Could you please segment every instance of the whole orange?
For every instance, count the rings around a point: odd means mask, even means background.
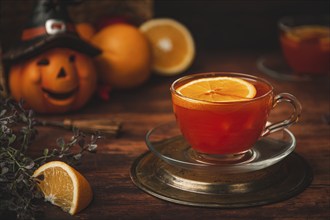
[[[82,22],[75,25],[76,30],[81,38],[87,41],[89,41],[94,34],[96,33],[95,29],[92,24],[91,24],[87,22]]]
[[[104,83],[116,88],[120,88],[122,89],[135,87],[140,85],[146,81],[149,78],[151,70],[151,52],[149,44],[146,38],[139,30],[139,29],[132,25],[123,23],[118,23],[106,27],[92,37],[91,42],[96,46],[102,50],[102,54],[95,58],[96,65],[99,75],[100,80]]]

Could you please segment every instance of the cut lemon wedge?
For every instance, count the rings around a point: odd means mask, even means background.
[[[164,75],[173,75],[178,74],[186,70],[191,64],[195,55],[195,45],[192,36],[187,28],[182,24],[175,20],[166,18],[160,18],[147,21],[140,26],[140,29],[145,35],[150,42],[153,56],[153,70],[157,73]]]
[[[215,77],[211,78],[204,78],[195,80],[185,84],[178,88],[176,91],[186,97],[194,99],[203,101],[218,102],[224,102],[241,101],[253,98],[256,94],[256,90],[253,84],[250,83],[245,80],[239,78],[229,77]]]
[[[33,177],[36,178],[37,183],[40,189],[43,193],[46,201],[48,201],[57,206],[61,207],[64,211],[68,212],[72,215],[75,214],[85,208],[90,202],[92,198],[92,191],[90,186],[87,180],[77,171],[66,163],[59,161],[52,161],[41,166],[34,172]]]

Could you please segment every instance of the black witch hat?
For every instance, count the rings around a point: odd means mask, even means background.
[[[101,53],[101,51],[87,42],[81,39],[76,32],[75,27],[69,16],[68,12],[66,8],[68,4],[72,4],[79,1],[77,0],[39,0],[36,4],[31,19],[27,24],[21,35],[21,42],[16,46],[3,55],[3,60],[12,63],[17,62],[32,57],[52,48],[69,48],[74,50],[91,56],[95,56]]]

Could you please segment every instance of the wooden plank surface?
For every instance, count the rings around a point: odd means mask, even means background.
[[[293,94],[302,102],[303,112],[300,122],[290,128],[298,140],[295,152],[304,157],[313,169],[314,173],[314,179],[311,185],[302,193],[285,201],[273,204],[250,208],[234,209],[204,208],[184,206],[166,202],[145,193],[139,189],[131,182],[129,174],[131,165],[136,158],[147,150],[144,140],[146,132],[158,124],[174,120],[171,104],[169,89],[170,84],[176,77],[160,77],[154,76],[142,87],[128,91],[112,91],[109,102],[103,102],[97,99],[93,100],[81,111],[64,115],[52,116],[41,116],[49,120],[60,120],[68,117],[72,119],[87,118],[95,119],[100,118],[114,119],[123,123],[123,131],[117,139],[105,139],[101,141],[97,153],[84,157],[82,165],[76,168],[89,180],[94,192],[94,198],[89,207],[75,216],[70,216],[58,208],[45,203],[45,212],[43,218],[48,219],[330,219],[330,126],[325,123],[322,117],[325,113],[329,113],[330,93],[329,77],[305,82],[295,82],[279,81],[262,74],[256,67],[256,60],[262,52],[254,52],[234,51],[229,53],[200,53],[189,73],[212,71],[235,71],[260,76],[267,79],[274,85],[276,92],[288,92]],[[44,147],[55,144],[56,136],[70,136],[70,132],[52,128],[41,128],[36,142],[31,153],[36,154]],[[271,116],[271,120],[279,120],[285,117],[285,112],[277,108]]]

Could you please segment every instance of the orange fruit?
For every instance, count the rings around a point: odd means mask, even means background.
[[[76,24],[76,30],[80,37],[85,40],[88,41],[90,40],[92,36],[96,33],[95,29],[92,24],[85,22],[80,23]]]
[[[191,64],[194,58],[195,54],[195,45],[192,36],[187,28],[182,24],[175,20],[171,19],[163,18],[154,19],[147,21],[140,26],[140,30],[145,34],[150,42],[151,42],[153,59],[152,67],[155,72],[164,75],[173,75],[178,74],[186,70]]]
[[[130,88],[138,86],[145,82],[149,78],[151,69],[151,53],[148,41],[144,35],[133,25],[122,23],[118,23],[106,27],[92,37],[91,42],[101,49],[104,52],[95,59],[96,64],[102,83],[107,84],[115,88]]]
[[[242,79],[231,77],[224,77],[220,76],[222,77],[204,78],[195,80],[185,84],[179,87],[176,91],[180,94],[186,97],[198,100],[204,101],[217,102],[240,101],[253,98],[256,94],[256,90],[254,85]]]
[[[59,161],[53,161],[45,164],[40,167],[34,172],[33,177],[36,179],[38,186],[43,193],[46,200],[57,206],[61,207],[64,211],[68,212],[72,215],[78,212],[86,207],[90,202],[92,198],[92,191],[90,186],[87,180],[77,171],[66,163]]]

